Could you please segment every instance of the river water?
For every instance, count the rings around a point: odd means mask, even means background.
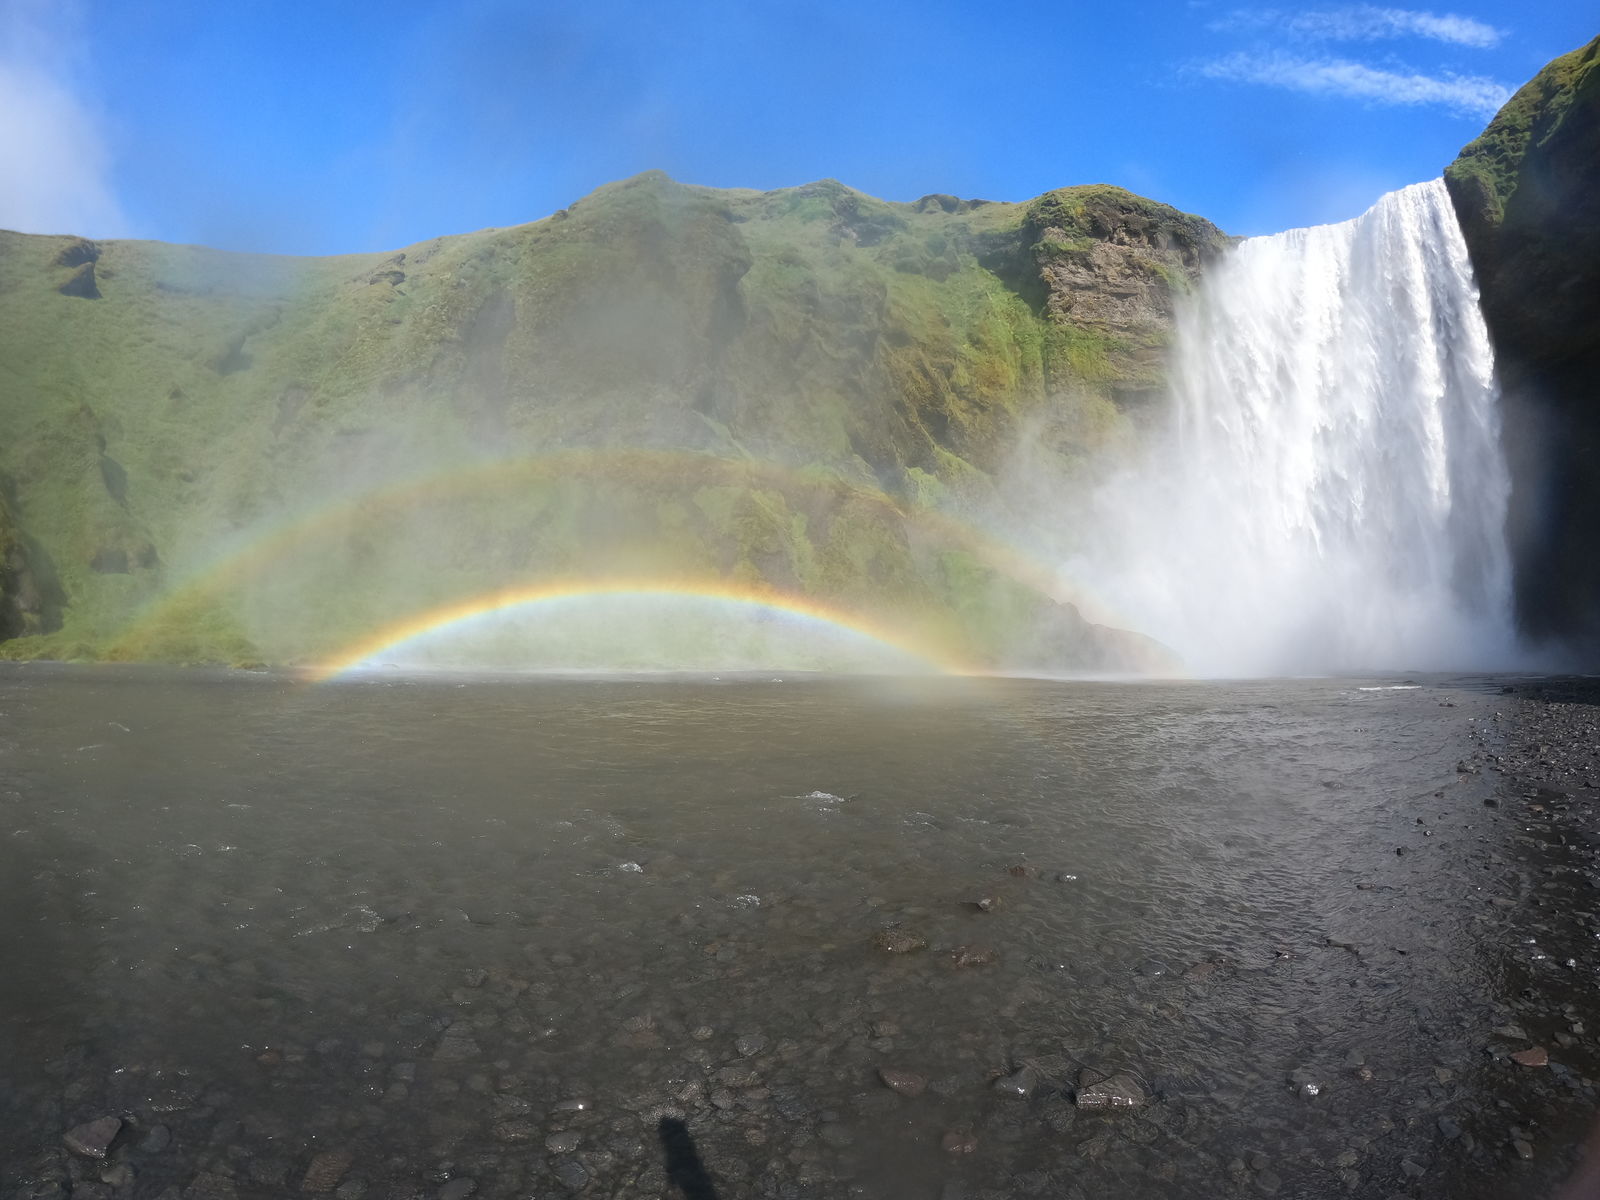
[[[271,1198],[322,1187],[342,1197],[533,1196],[910,1197],[1533,1196],[1566,1169],[1600,1069],[1581,1024],[1594,995],[1594,938],[1574,901],[1588,881],[1560,876],[1504,805],[1500,680],[1438,678],[1136,684],[944,679],[370,677],[314,687],[282,675],[24,666],[0,672],[0,1195]],[[64,1150],[62,1131],[106,1115],[125,1122],[104,1163]],[[1142,1095],[1133,1111],[1088,1112],[1080,1089],[1121,1072]],[[1522,1068],[1506,1057],[1537,1041],[1553,1066]]]

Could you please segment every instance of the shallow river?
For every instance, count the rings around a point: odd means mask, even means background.
[[[0,1190],[5,1197],[421,1197],[909,1197],[1524,1196],[1542,1194],[1567,1167],[1600,1070],[1581,1018],[1600,1031],[1591,932],[1554,889],[1590,890],[1504,811],[1494,770],[1501,681],[1422,679],[1167,685],[956,680],[379,678],[315,686],[272,675],[14,666],[0,672]],[[65,1149],[62,1132],[108,1115],[123,1121],[104,1162]],[[1130,1090],[1130,1110],[1088,1109],[1105,1076]],[[1552,1065],[1530,1069],[1507,1058],[1537,1041]]]

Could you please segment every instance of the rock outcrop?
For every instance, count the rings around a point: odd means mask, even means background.
[[[1534,637],[1569,641],[1600,657],[1600,294],[1600,43],[1600,38],[1550,64],[1510,100],[1478,139],[1466,147],[1445,174],[1479,279],[1483,310],[1493,338],[1504,397],[1505,439],[1513,477],[1510,540],[1514,556],[1519,620]]]
[[[20,528],[14,510],[0,490],[0,639],[50,632],[59,621],[59,602],[53,573],[47,561]]]

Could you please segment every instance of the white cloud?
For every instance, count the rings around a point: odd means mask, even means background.
[[[1279,53],[1248,53],[1240,52],[1199,65],[1200,73],[1212,79],[1274,86],[1305,93],[1360,99],[1380,104],[1406,106],[1431,105],[1474,117],[1492,117],[1511,95],[1511,90],[1496,81],[1477,76],[1409,74],[1383,70],[1340,58],[1299,58]]]
[[[0,6],[0,155],[0,228],[42,233],[78,233],[96,237],[124,236],[128,225],[110,185],[111,157],[98,114],[77,84],[81,60],[76,5],[46,0],[8,0]]]
[[[1370,41],[1414,37],[1473,48],[1491,48],[1503,40],[1504,32],[1472,17],[1369,5],[1360,5],[1316,11],[1286,13],[1278,10],[1237,11],[1211,28],[1226,31],[1278,29],[1303,40]]]

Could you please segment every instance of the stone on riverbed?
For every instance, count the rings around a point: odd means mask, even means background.
[[[460,1062],[480,1057],[482,1052],[471,1034],[471,1027],[464,1023],[451,1025],[445,1032],[433,1056],[435,1061],[448,1062]]]
[[[138,1142],[136,1147],[139,1152],[148,1154],[161,1152],[167,1148],[171,1141],[171,1133],[169,1128],[162,1124],[156,1124],[149,1128],[142,1139]]]
[[[1085,1070],[1080,1074],[1075,1100],[1078,1108],[1093,1111],[1125,1111],[1140,1108],[1148,1103],[1149,1098],[1142,1084],[1132,1075],[1126,1072],[1118,1072],[1108,1076],[1099,1071]]]
[[[1036,1073],[1028,1067],[1024,1067],[1012,1073],[996,1079],[992,1086],[994,1090],[1004,1095],[1026,1099],[1035,1089],[1038,1082]]]
[[[69,1149],[79,1154],[96,1159],[104,1159],[111,1143],[121,1130],[122,1122],[118,1117],[106,1116],[70,1129],[63,1136],[63,1140]]]
[[[310,1193],[323,1193],[333,1191],[337,1186],[354,1161],[354,1155],[347,1150],[319,1152],[312,1160],[301,1183],[301,1190]]]
[[[879,932],[874,939],[874,944],[880,949],[893,954],[906,954],[926,948],[927,942],[924,937],[908,931],[896,929],[888,929]]]
[[[1549,1061],[1547,1051],[1542,1047],[1536,1046],[1529,1049],[1513,1053],[1510,1057],[1515,1062],[1521,1065],[1531,1067],[1542,1067],[1547,1066]]]
[[[532,1142],[537,1136],[538,1128],[533,1122],[525,1120],[504,1120],[495,1125],[492,1132],[496,1140],[507,1143],[516,1144]]]
[[[991,948],[980,945],[963,945],[956,948],[952,953],[951,959],[952,965],[959,969],[992,966],[998,961],[998,954]]]
[[[928,1081],[926,1077],[915,1072],[883,1066],[878,1072],[881,1081],[889,1088],[903,1095],[914,1097],[922,1094],[927,1089]]]

